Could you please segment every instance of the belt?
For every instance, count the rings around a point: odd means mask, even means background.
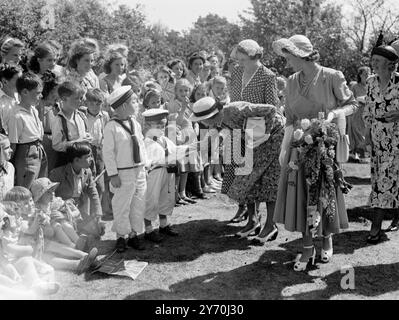
[[[31,142],[23,143],[18,143],[17,145],[23,146],[24,145],[36,145],[38,146],[42,144],[40,139]]]
[[[130,167],[118,168],[116,169],[119,170],[127,170],[136,168],[141,167],[142,167],[145,165],[142,163],[138,164],[137,164]]]
[[[52,134],[51,130],[50,132],[44,132],[44,134],[48,135],[52,135]]]

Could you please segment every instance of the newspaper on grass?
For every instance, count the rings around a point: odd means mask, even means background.
[[[111,275],[124,276],[129,277],[135,280],[148,264],[148,262],[133,260],[125,261],[124,258],[114,254],[117,252],[115,250],[111,255],[105,256],[101,259],[100,258],[99,264],[96,268],[92,273],[99,272]]]

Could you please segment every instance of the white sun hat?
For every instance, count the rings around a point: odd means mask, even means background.
[[[287,39],[288,38],[283,38],[273,42],[272,45],[273,50],[280,56],[284,56],[287,54],[282,50],[285,49],[293,55],[301,58],[305,58],[311,56],[315,51],[311,42],[306,36],[302,35],[295,35]]]
[[[211,97],[204,97],[194,103],[193,108],[193,113],[190,117],[190,120],[196,122],[203,120],[208,119],[219,113],[219,104]]]

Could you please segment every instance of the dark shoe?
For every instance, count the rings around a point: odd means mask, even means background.
[[[208,197],[203,193],[194,193],[193,196],[194,198],[206,200],[210,198]]]
[[[136,236],[134,237],[129,238],[127,242],[127,246],[137,250],[144,250],[145,248],[145,247],[141,240]]]
[[[179,234],[174,230],[172,228],[169,224],[168,226],[161,228],[160,226],[159,231],[159,233],[164,234],[170,236],[178,236]]]
[[[272,241],[273,241],[277,238],[278,234],[278,229],[276,226],[272,231],[265,236],[264,237],[260,237],[260,235],[259,235],[253,239],[252,238],[252,243],[258,245],[262,245],[267,242]]]
[[[149,233],[145,233],[144,238],[145,239],[152,242],[157,243],[161,243],[163,239],[159,234],[154,231],[153,231]]]
[[[366,240],[368,242],[366,243],[372,244],[374,245],[384,241],[388,240],[388,239],[385,233],[381,231],[376,235],[375,236],[369,235]]]
[[[195,204],[198,202],[188,197],[184,197],[184,198],[181,199],[184,200],[184,201],[190,203],[191,204]]]
[[[122,252],[126,251],[127,247],[126,249],[126,242],[124,238],[120,237],[121,238],[118,238],[116,242],[116,246],[115,247],[118,253],[122,253]]]
[[[246,220],[248,216],[248,212],[249,211],[245,210],[245,206],[239,206],[238,210],[236,214],[230,221],[232,223],[239,223]]]

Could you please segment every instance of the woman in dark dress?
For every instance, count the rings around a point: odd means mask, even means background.
[[[256,41],[248,39],[240,42],[234,49],[231,55],[239,64],[232,69],[230,85],[229,90],[231,102],[239,101],[243,101],[255,104],[269,104],[277,107],[279,104],[276,75],[262,64],[260,61],[263,55],[263,50]],[[253,202],[247,203],[239,202],[239,208],[235,216],[231,221],[234,222],[239,222],[245,219],[245,215],[249,214],[249,220],[247,226],[238,234],[245,236],[253,232],[256,228],[256,221],[260,220],[258,217],[258,205]],[[234,172],[237,165],[233,161],[230,165],[226,165],[222,189],[222,193],[228,194],[231,185],[236,178]],[[276,234],[277,230],[272,220],[274,205],[271,204],[267,209],[268,217],[266,224],[259,237],[263,238],[267,238],[270,233]],[[245,205],[247,205],[247,212],[245,212]]]

